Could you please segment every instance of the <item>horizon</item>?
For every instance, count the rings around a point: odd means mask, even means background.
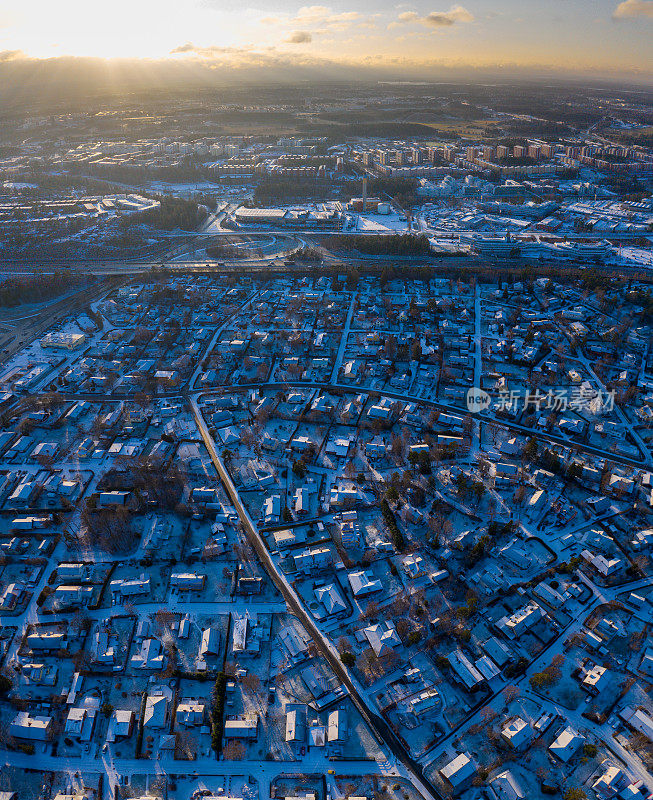
[[[648,84],[653,73],[653,49],[649,46],[653,29],[653,0],[580,0],[547,6],[513,0],[475,0],[463,3],[387,3],[372,7],[366,0],[357,0],[348,4],[286,6],[263,0],[256,7],[212,0],[186,0],[182,3],[117,0],[109,14],[88,8],[79,0],[65,0],[54,8],[42,0],[29,0],[0,12],[0,65],[6,75],[28,75],[44,67],[66,70],[105,69],[117,81],[126,70],[150,71],[150,84],[169,75],[216,84],[243,74],[260,75],[263,82],[299,80],[358,80],[350,71],[357,70],[362,80],[432,80],[449,75],[503,74],[512,79],[553,76]]]

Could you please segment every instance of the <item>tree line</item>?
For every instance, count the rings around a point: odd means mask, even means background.
[[[120,222],[121,227],[127,228],[137,224],[144,224],[160,230],[194,230],[203,220],[206,216],[206,212],[199,205],[196,201],[173,197],[162,197],[158,198],[160,202],[159,206],[122,218]]]
[[[25,277],[9,277],[0,284],[0,307],[11,307],[26,303],[38,303],[64,293],[79,285],[92,283],[96,279],[91,276],[74,273],[68,270],[61,270],[50,274]]]
[[[356,250],[361,253],[376,255],[431,256],[431,250],[428,237],[422,234],[416,235],[407,233],[398,235],[394,234],[369,236],[352,234],[342,234],[330,238],[330,245],[335,250],[351,251]]]

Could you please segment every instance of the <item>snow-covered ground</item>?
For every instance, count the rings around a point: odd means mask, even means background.
[[[357,226],[355,230],[360,233],[379,233],[406,232],[410,229],[405,215],[399,213],[381,214],[369,213],[356,215],[357,222]]]

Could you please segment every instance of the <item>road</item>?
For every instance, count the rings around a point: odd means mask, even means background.
[[[552,277],[560,276],[583,277],[584,267],[565,261],[544,263],[524,258],[518,258],[496,262],[489,262],[474,255],[457,256],[437,255],[426,257],[402,256],[365,256],[360,254],[332,252],[324,264],[294,263],[286,264],[285,259],[296,251],[296,246],[263,258],[228,260],[218,260],[183,257],[180,250],[172,261],[167,254],[158,258],[113,260],[81,259],[72,263],[67,259],[0,259],[0,272],[28,275],[36,273],[48,274],[65,267],[100,276],[113,275],[134,275],[165,267],[168,271],[191,272],[208,272],[220,274],[254,275],[267,272],[284,275],[331,274],[333,264],[349,265],[363,271],[384,266],[408,269],[426,268],[435,272],[453,270],[473,275],[481,271],[486,274],[489,267],[506,276],[522,274],[524,269],[529,269],[535,277],[541,276]],[[653,271],[641,267],[590,265],[593,271],[611,278],[621,277],[653,284]],[[303,246],[304,239],[309,246],[316,235],[303,232],[302,239],[297,239],[298,246]],[[238,234],[226,233],[220,235],[238,235],[245,238],[256,237],[253,233]],[[259,235],[269,240],[271,232]]]
[[[349,385],[338,383],[299,381],[288,380],[283,382],[274,382],[250,384],[240,384],[238,388],[242,391],[252,388],[267,389],[290,387],[297,388],[317,388],[326,391],[338,389],[361,394],[379,393],[391,399],[425,405],[458,416],[465,416],[469,413],[467,408],[406,393],[400,393],[383,388],[364,387],[357,384]],[[486,423],[495,423],[504,427],[521,433],[528,437],[535,436],[551,444],[562,445],[570,449],[608,459],[615,463],[637,468],[648,467],[653,468],[653,464],[646,460],[638,460],[629,458],[598,447],[574,441],[547,431],[528,427],[485,412],[478,416],[480,421]],[[202,395],[220,394],[224,392],[224,387],[203,389]]]
[[[352,297],[350,303],[346,319],[345,326],[342,333],[338,351],[331,377],[331,382],[336,384],[339,369],[340,369],[342,363],[347,342],[348,335],[351,327],[351,323],[356,301],[356,294],[352,292]]]
[[[91,754],[79,757],[52,756],[40,752],[37,757],[39,770],[58,772],[68,772],[71,776],[78,772],[91,775],[104,774],[115,780],[122,775],[131,778],[136,775],[163,775],[178,774],[186,777],[196,773],[202,777],[217,776],[243,776],[254,773],[260,785],[262,798],[268,798],[267,786],[278,776],[296,770],[307,774],[324,772],[333,767],[334,763],[313,752],[302,758],[301,762],[283,762],[251,761],[217,761],[211,757],[198,759],[192,762],[185,762],[166,757],[159,759],[139,759],[113,758],[110,747],[98,759]],[[14,751],[0,750],[0,765],[35,770],[35,756]],[[375,761],[343,761],[343,770],[346,774],[364,776],[379,772]]]
[[[482,314],[481,291],[477,282],[474,287],[475,291],[474,336],[474,371],[473,388],[481,388],[482,360]],[[475,418],[474,422],[470,455],[473,458],[478,453],[481,442],[481,426],[479,418]]]

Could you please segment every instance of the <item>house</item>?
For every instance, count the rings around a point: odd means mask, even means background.
[[[328,568],[332,562],[332,554],[329,547],[323,546],[304,550],[294,555],[294,560],[295,566],[298,571],[306,573],[319,571]]]
[[[204,574],[192,573],[172,573],[170,579],[170,585],[181,591],[201,591],[204,587],[206,577]]]
[[[77,737],[82,741],[91,741],[96,714],[96,708],[82,707],[77,708],[71,708],[68,713],[64,729],[65,734]]]
[[[256,739],[258,730],[258,714],[253,714],[244,716],[231,718],[226,720],[224,726],[224,734],[225,738]]]
[[[517,716],[509,723],[502,728],[501,735],[504,741],[516,750],[526,749],[532,740],[532,731],[530,725],[524,720]]]
[[[64,649],[66,645],[66,633],[58,631],[48,631],[40,632],[36,631],[27,635],[27,646],[32,650],[38,650],[42,651]]]
[[[152,638],[145,638],[141,644],[140,650],[131,657],[131,666],[138,669],[151,670],[159,670],[163,669],[166,661],[166,655],[159,640]]]
[[[295,493],[294,500],[294,509],[296,514],[303,517],[311,513],[311,494],[308,487],[298,487]]]
[[[281,499],[280,495],[271,495],[265,499],[262,507],[261,516],[264,524],[273,524],[279,521],[281,510]]]
[[[338,588],[334,582],[323,586],[316,587],[313,592],[316,599],[323,607],[327,616],[336,615],[347,612],[347,606]]]
[[[299,708],[294,708],[286,711],[285,741],[291,743],[300,743],[305,741],[306,735],[306,711]]]
[[[216,489],[209,487],[196,487],[192,489],[191,497],[193,502],[200,505],[204,505],[217,502],[217,498]]]
[[[557,591],[546,582],[542,581],[538,585],[534,587],[533,592],[541,599],[553,608],[557,608],[564,604],[565,598]]]
[[[370,407],[367,413],[368,418],[373,420],[376,419],[386,421],[390,419],[392,412],[394,401],[386,397],[384,397],[377,403]]]
[[[56,666],[52,665],[47,666],[42,663],[23,663],[21,667],[20,678],[20,683],[24,685],[32,685],[55,686],[58,678],[58,670]]]
[[[232,653],[245,653],[247,641],[248,617],[246,615],[240,616],[233,615],[232,647]]]
[[[440,707],[442,701],[440,694],[435,687],[432,686],[412,696],[409,701],[410,710],[418,717]]]
[[[580,748],[585,740],[585,737],[578,733],[569,726],[559,733],[557,737],[549,747],[549,751],[557,758],[564,763],[567,763],[576,753]]]
[[[207,656],[211,656],[215,657],[219,654],[220,644],[220,632],[218,628],[212,626],[203,630],[199,651],[200,658],[203,659]]]
[[[347,719],[346,712],[339,710],[329,712],[327,730],[327,738],[328,742],[333,742],[342,743],[346,741],[347,737]]]
[[[367,639],[376,656],[379,657],[392,653],[396,647],[401,646],[401,640],[393,623],[388,621],[367,627],[363,630],[363,634]]]
[[[608,765],[602,775],[592,784],[592,788],[600,797],[605,798],[628,796],[627,794],[621,794],[629,787],[630,781],[620,768],[610,764],[606,759],[601,766]],[[637,797],[639,792],[633,796]]]
[[[49,716],[31,716],[29,712],[21,710],[11,722],[9,731],[10,735],[16,738],[37,741],[45,741],[48,739],[53,726],[53,719]]]
[[[595,555],[590,551],[586,549],[581,552],[582,558],[599,572],[603,577],[607,577],[615,573],[623,567],[624,563],[622,559],[616,558],[610,558],[600,553]]]
[[[581,686],[592,694],[598,694],[609,685],[611,678],[610,674],[606,667],[594,665],[584,673]]]
[[[114,666],[116,651],[111,642],[112,635],[110,625],[106,623],[101,622],[93,634],[92,658],[92,662],[96,664],[108,666]]]
[[[502,669],[513,657],[510,650],[502,641],[495,637],[491,637],[491,638],[482,643],[481,647],[486,654]]]
[[[237,593],[243,595],[251,595],[258,594],[261,592],[263,585],[263,578],[260,576],[250,576],[239,574],[236,587],[237,589]]]
[[[7,585],[0,598],[0,607],[4,610],[12,610],[18,606],[25,595],[26,589],[25,585],[22,583],[11,583]]]
[[[112,580],[109,586],[113,603],[120,603],[125,598],[148,595],[150,592],[150,577],[142,574],[137,578]]]
[[[97,502],[97,508],[107,508],[124,507],[128,505],[131,497],[131,493],[126,491],[111,491],[107,492],[102,492],[98,495]]]
[[[143,726],[149,728],[158,729],[166,726],[168,719],[168,708],[173,696],[172,691],[169,687],[160,687],[155,688],[147,695],[143,719]]]
[[[135,715],[134,711],[125,709],[114,709],[110,717],[108,725],[106,738],[107,742],[113,742],[120,738],[125,738],[131,736],[135,719]]]
[[[355,572],[348,573],[348,580],[353,593],[355,597],[364,597],[382,590],[382,585],[380,580],[374,578],[371,573],[362,570]]]
[[[57,610],[83,606],[89,602],[93,592],[93,586],[65,585],[60,585],[55,590],[52,596],[52,606]]]
[[[303,637],[295,627],[289,625],[281,630],[278,635],[279,640],[287,656],[292,663],[297,663],[303,660],[307,652],[307,647],[310,640],[307,633],[303,630]]]
[[[504,770],[498,774],[490,781],[489,786],[494,792],[498,800],[525,800],[528,796],[528,790],[524,788],[520,782],[510,770]]]
[[[343,511],[340,515],[340,526],[341,542],[344,547],[355,547],[359,546],[361,538],[361,533],[358,521],[358,515],[356,511]]]
[[[471,756],[466,753],[461,753],[440,770],[441,775],[449,785],[453,788],[454,792],[459,792],[469,787],[476,773],[477,769],[476,765]]]
[[[331,487],[329,498],[330,507],[336,508],[340,508],[348,504],[355,503],[359,498],[359,490],[351,486],[346,486],[340,485]]]
[[[631,706],[627,706],[619,712],[619,716],[625,724],[647,737],[650,742],[653,742],[653,719],[644,709]]]
[[[419,578],[425,574],[426,567],[424,559],[418,554],[412,554],[403,558],[402,563],[403,568],[407,576],[412,579]]]
[[[457,679],[468,691],[472,691],[482,683],[484,679],[481,673],[464,654],[461,650],[457,649],[447,656],[449,664]]]
[[[182,700],[178,705],[176,711],[176,720],[177,724],[185,727],[189,727],[203,724],[205,713],[205,704],[201,702],[193,700]]]
[[[293,546],[297,541],[297,533],[291,529],[284,529],[282,530],[275,530],[272,534],[277,549],[282,550]]]
[[[496,627],[511,639],[517,638],[530,629],[538,622],[546,616],[541,607],[536,603],[533,602],[516,611],[511,615],[507,615],[502,618],[496,623]]]

